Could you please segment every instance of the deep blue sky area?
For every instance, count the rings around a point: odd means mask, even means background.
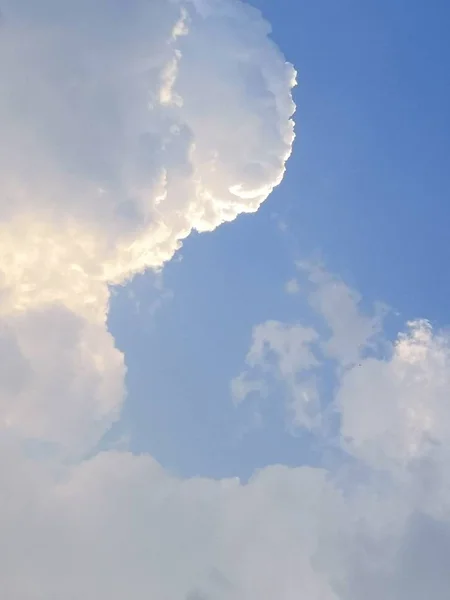
[[[255,0],[254,4],[262,10],[273,26],[273,35],[299,71],[299,85],[296,92],[298,140],[283,187],[273,195],[269,204],[287,212],[291,228],[302,250],[319,249],[331,268],[352,279],[366,295],[383,298],[407,316],[425,316],[446,324],[449,289],[447,270],[450,248],[448,244],[450,181],[449,161],[450,81],[449,74],[450,42],[447,32],[450,15],[450,6],[444,0],[429,4],[417,1],[379,0],[361,3],[355,0],[306,2]]]
[[[268,424],[243,435],[238,426],[244,416],[232,406],[228,388],[230,380],[242,370],[253,326],[270,318],[288,321],[305,319],[307,313],[301,299],[286,295],[282,287],[294,273],[294,260],[320,255],[329,269],[360,291],[368,303],[382,299],[400,313],[399,322],[422,316],[441,326],[450,323],[448,266],[450,255],[448,240],[450,209],[450,136],[450,39],[448,35],[450,5],[442,0],[431,3],[399,0],[322,0],[318,2],[285,0],[253,0],[273,26],[273,38],[298,71],[297,106],[297,139],[284,181],[256,215],[244,216],[210,234],[193,235],[181,250],[182,261],[173,261],[164,271],[165,286],[175,295],[150,316],[147,309],[155,295],[153,275],[140,276],[114,299],[110,325],[130,364],[128,379],[129,397],[123,419],[113,433],[133,431],[133,450],[149,451],[166,466],[184,475],[248,475],[254,468],[278,461],[293,465],[314,460],[314,454],[303,437],[293,438],[285,433],[283,411],[275,404],[268,408]],[[130,288],[141,301],[140,313],[133,309],[134,301],[127,299]],[[288,231],[280,232],[279,219],[287,223]]]

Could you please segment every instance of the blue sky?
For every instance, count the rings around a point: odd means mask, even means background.
[[[434,3],[432,9],[419,2],[324,2],[317,3],[280,3],[276,8],[269,2],[259,4],[274,26],[274,34],[299,70],[299,85],[296,95],[299,110],[297,147],[282,189],[271,199],[292,211],[291,227],[295,229],[295,237],[305,252],[318,248],[333,269],[350,277],[370,296],[381,296],[407,314],[426,314],[442,322],[447,318],[440,301],[445,302],[445,278],[436,276],[447,262],[448,252],[446,237],[448,182],[446,163],[448,152],[448,83],[445,73],[450,46],[444,31],[449,9],[445,2]],[[296,11],[293,19],[290,10]]]
[[[362,8],[358,2],[282,3],[276,6],[263,1],[254,3],[273,25],[273,38],[298,69],[297,106],[297,139],[283,184],[275,190],[256,215],[246,216],[209,234],[189,238],[178,255],[183,260],[170,263],[163,271],[164,286],[174,294],[150,317],[145,308],[154,296],[153,275],[140,276],[114,300],[110,321],[113,332],[128,359],[130,396],[119,431],[130,427],[134,448],[152,453],[168,467],[185,475],[249,475],[254,468],[274,463],[300,464],[317,459],[306,433],[293,437],[286,432],[283,414],[274,409],[265,426],[240,435],[242,414],[230,404],[228,381],[238,372],[248,347],[252,326],[268,319],[294,320],[309,317],[300,301],[285,294],[284,285],[295,273],[294,261],[302,257],[320,257],[330,269],[362,293],[366,303],[382,300],[400,314],[387,320],[393,336],[406,320],[424,315],[442,327],[447,321],[447,222],[449,185],[446,164],[449,148],[447,119],[450,90],[443,72],[450,47],[443,32],[447,7],[441,2],[431,11],[419,3],[367,2]],[[134,300],[127,299],[130,287],[142,304],[140,312],[134,309]],[[287,231],[280,230],[280,222],[287,223]]]
[[[415,600],[448,600],[450,531],[450,339],[447,301],[450,93],[447,74],[450,57],[447,4],[400,0],[334,1],[199,0],[3,0],[0,35],[0,547],[0,597],[9,600],[122,600],[126,597],[165,600]]]

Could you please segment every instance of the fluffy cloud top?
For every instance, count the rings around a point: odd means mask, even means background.
[[[295,83],[295,72],[268,36],[270,29],[257,10],[237,1],[105,0],[94,2],[67,0],[4,0],[0,36],[0,265],[0,316],[19,360],[32,375],[20,391],[7,385],[0,406],[0,424],[22,436],[71,444],[78,438],[95,441],[87,431],[97,431],[97,439],[118,415],[123,398],[123,361],[105,328],[109,298],[109,285],[123,283],[139,270],[161,268],[192,230],[208,231],[244,212],[254,212],[282,179],[294,137],[292,87]]]
[[[3,143],[0,158],[0,235],[2,242],[0,269],[8,294],[1,311],[56,300],[85,315],[101,317],[106,300],[104,284],[120,282],[147,267],[157,268],[170,258],[191,230],[208,231],[243,212],[254,212],[282,178],[293,140],[291,89],[295,82],[295,72],[267,36],[270,30],[257,11],[239,2],[116,1],[86,2],[43,0],[37,9],[33,0],[7,0],[3,5],[0,45],[0,125]]]
[[[422,319],[408,324],[408,331],[400,334],[392,348],[389,360],[379,360],[372,358],[365,360],[360,369],[355,369],[345,374],[337,399],[343,417],[342,432],[351,451],[370,463],[394,466],[400,466],[445,449],[450,437],[450,408],[448,401],[450,386],[450,339],[447,333],[434,333],[430,324]]]
[[[350,460],[337,470],[273,467],[261,470],[245,485],[237,480],[177,479],[148,457],[119,452],[95,453],[96,443],[120,411],[124,396],[124,361],[105,326],[110,284],[120,283],[144,268],[161,268],[191,230],[205,231],[258,207],[282,177],[293,139],[291,90],[295,73],[268,37],[269,27],[256,10],[238,0],[99,0],[3,0],[0,36],[0,349],[0,596],[9,600],[121,600],[125,597],[170,600],[262,600],[307,598],[311,600],[415,600],[448,598],[450,533],[448,375],[450,342],[446,332],[434,332],[424,320],[411,324],[382,358],[371,352],[374,335],[381,336],[381,318],[361,314],[358,295],[324,271],[309,272],[316,289],[309,300],[326,322],[330,335],[324,337],[307,325],[271,321],[255,328],[247,369],[259,369],[258,379],[247,373],[235,382],[235,391],[242,402],[249,392],[267,391],[267,374],[285,383],[298,425],[312,427],[321,404],[314,382],[326,359],[336,364],[336,393],[332,403],[341,416],[339,444]],[[64,452],[36,456],[25,441],[47,442]],[[313,396],[317,399],[312,416],[303,402]]]

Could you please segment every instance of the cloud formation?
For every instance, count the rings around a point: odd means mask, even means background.
[[[104,308],[106,298],[103,284],[123,282],[134,273],[150,267],[157,268],[170,259],[190,230],[208,231],[244,212],[254,212],[282,178],[293,140],[291,89],[295,82],[295,72],[267,36],[269,29],[256,10],[236,2],[171,2],[167,0],[95,3],[44,0],[37,11],[32,0],[13,0],[4,5],[0,55],[1,84],[0,123],[3,138],[0,173],[2,254],[0,266],[9,295],[4,307],[23,308],[35,303],[59,301],[86,315]],[[27,251],[17,252],[17,239]]]
[[[369,358],[363,362],[360,369],[353,369],[343,377],[337,400],[342,416],[342,432],[350,451],[370,464],[399,467],[445,449],[450,439],[450,409],[447,400],[450,389],[450,339],[447,332],[434,332],[429,322],[421,319],[409,323],[406,331],[400,334],[391,349],[389,358],[384,360]]]
[[[327,590],[307,597],[346,600],[372,599],[407,600],[428,596],[445,599],[448,593],[448,549],[450,542],[449,458],[450,434],[448,415],[450,342],[449,331],[435,331],[427,320],[410,321],[392,342],[383,335],[382,319],[386,307],[377,304],[371,314],[361,310],[361,296],[337,277],[314,265],[302,263],[300,267],[311,285],[304,284],[306,299],[321,319],[317,330],[301,321],[286,323],[269,321],[254,327],[252,344],[246,359],[247,368],[235,381],[246,383],[236,389],[242,392],[237,399],[241,401],[263,389],[267,397],[274,372],[279,383],[271,393],[272,398],[286,403],[288,417],[296,427],[311,429],[311,405],[306,399],[300,407],[301,418],[291,409],[296,396],[314,372],[314,380],[333,381],[333,393],[323,398],[315,387],[316,417],[338,416],[337,445],[344,458],[325,474],[332,500],[332,517],[318,533],[317,544],[309,559],[319,580],[329,583]],[[330,427],[314,427],[318,437],[329,435]],[[331,440],[323,437],[322,444],[335,443],[334,435]],[[308,516],[317,516],[313,508]]]
[[[124,396],[125,369],[123,355],[114,347],[114,340],[103,324],[93,323],[58,305],[53,305],[14,314],[0,321],[0,421],[4,430],[26,440],[40,440],[78,452],[88,449],[98,441],[113,419],[118,417]]]
[[[287,293],[298,295],[302,289],[309,305],[320,319],[320,331],[303,322],[286,323],[271,320],[253,327],[251,346],[245,360],[247,368],[231,382],[231,393],[236,402],[242,402],[252,394],[269,395],[269,375],[278,385],[276,394],[280,395],[280,383],[286,400],[288,418],[293,425],[310,429],[320,427],[325,407],[317,385],[317,377],[326,361],[331,361],[339,373],[343,373],[360,362],[367,353],[378,348],[386,307],[379,303],[373,308],[372,313],[365,313],[361,308],[361,296],[338,277],[328,272],[322,265],[300,260],[296,265],[299,272],[305,280],[301,287],[297,279],[291,279],[285,289]],[[291,283],[295,281],[295,290]]]
[[[299,324],[287,324],[276,321],[268,321],[254,327],[252,335],[252,343],[246,358],[246,364],[248,368],[244,371],[231,382],[231,392],[236,403],[243,402],[251,394],[263,395],[267,397],[269,393],[269,382],[272,377],[286,388],[288,400],[288,407],[295,424],[303,427],[312,428],[316,425],[320,408],[318,401],[318,393],[312,373],[320,364],[313,350],[313,346],[318,342],[319,338],[318,334],[313,328]]]
[[[194,0],[64,1],[4,0],[0,36],[0,128],[3,134],[0,154],[0,316],[23,367],[33,372],[32,392],[9,390],[2,402],[0,422],[12,432],[69,445],[85,436],[85,428],[96,430],[99,438],[119,413],[123,395],[124,364],[106,329],[110,285],[123,283],[139,271],[162,268],[192,230],[208,231],[244,212],[254,212],[282,179],[294,138],[292,88],[295,83],[295,71],[268,36],[270,29],[258,11],[239,1]],[[31,420],[31,415],[51,406],[55,409]],[[58,332],[45,339],[44,329]],[[29,339],[33,330],[44,337]]]
[[[126,595],[178,599],[271,600],[274,596],[293,600],[303,594],[312,600],[379,600],[418,600],[429,595],[439,600],[448,598],[448,550],[450,543],[447,401],[449,386],[447,379],[449,338],[445,332],[434,332],[426,322],[417,321],[398,337],[384,357],[362,356],[359,364],[338,372],[337,390],[333,401],[341,416],[340,446],[348,458],[332,469],[273,466],[258,471],[245,485],[238,480],[180,479],[169,474],[149,456],[109,450],[72,465],[32,459],[11,439],[2,439],[0,473],[4,492],[0,506],[0,593],[14,600],[32,600],[51,597],[119,600]],[[289,381],[294,368],[288,345],[288,367],[283,371]],[[297,326],[288,332],[305,340],[304,332]],[[284,331],[280,324],[270,325],[265,333]],[[419,409],[426,412],[426,418],[415,419]]]
[[[340,417],[339,444],[347,459],[337,469],[267,467],[248,481],[174,478],[151,458],[118,451],[95,452],[96,443],[120,412],[124,396],[124,359],[106,328],[110,284],[120,283],[145,268],[161,268],[192,230],[208,231],[244,212],[254,212],[282,177],[293,139],[291,90],[295,73],[268,37],[269,26],[253,8],[237,0],[141,1],[3,0],[0,37],[0,320],[0,596],[9,600],[121,600],[125,597],[169,600],[293,600],[303,595],[310,600],[420,600],[425,597],[447,600],[449,584],[448,553],[450,538],[448,378],[450,347],[448,332],[435,332],[426,321],[416,321],[392,343],[384,339],[385,354],[374,352],[374,339],[382,337],[380,315],[362,315],[357,294],[324,271],[309,274],[315,289],[309,300],[329,328],[325,336],[307,324],[274,321],[256,326],[246,368],[259,369],[258,380],[243,377],[235,386],[243,402],[248,392],[265,391],[267,373],[285,384],[298,426],[312,426],[303,400],[326,362],[333,361],[337,380],[333,404]],[[320,395],[315,387],[314,421],[320,414]],[[50,444],[50,453],[41,452],[30,441]]]
[[[310,558],[314,553],[321,520],[333,520],[335,492],[323,472],[311,470],[290,471],[280,466],[264,470],[245,487],[236,480],[218,481],[201,479],[181,480],[171,477],[149,457],[112,452],[104,453],[51,479],[47,471],[40,472],[39,467],[8,451],[14,459],[12,465],[3,465],[1,479],[8,482],[8,497],[1,510],[0,571],[0,590],[4,597],[20,600],[42,598],[75,598],[120,600],[125,596],[140,598],[155,597],[164,599],[209,598],[271,598],[275,595],[294,599],[301,588],[313,598],[331,598],[326,580],[314,571]]]

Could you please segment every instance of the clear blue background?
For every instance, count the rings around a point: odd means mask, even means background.
[[[123,432],[132,432],[133,451],[149,451],[168,468],[183,475],[248,476],[255,468],[272,463],[300,464],[316,462],[316,451],[308,436],[291,437],[286,431],[281,401],[268,407],[264,427],[242,434],[242,423],[250,422],[251,407],[233,408],[228,382],[242,370],[253,326],[272,317],[286,321],[309,318],[302,300],[285,294],[282,287],[294,273],[294,260],[320,254],[329,268],[362,293],[368,303],[383,299],[401,314],[395,326],[412,317],[426,317],[440,325],[449,324],[449,265],[450,133],[449,40],[450,5],[445,1],[387,0],[297,0],[253,0],[273,25],[273,38],[300,73],[296,92],[298,137],[285,179],[257,215],[245,216],[211,234],[190,237],[181,252],[183,260],[169,264],[164,273],[165,284],[175,295],[152,316],[145,310],[156,296],[153,275],[138,277],[130,287],[143,304],[139,313],[124,289],[114,299],[110,325],[129,362],[129,398],[122,421],[111,431],[111,439]],[[280,232],[277,223],[280,218],[288,224],[288,232]]]

